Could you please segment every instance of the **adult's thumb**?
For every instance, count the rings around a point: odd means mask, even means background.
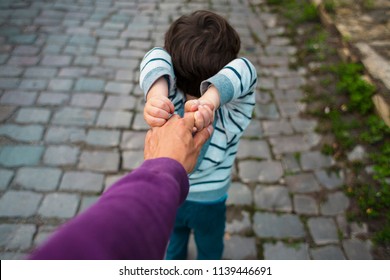
[[[213,132],[214,129],[211,123],[208,127],[203,129],[195,134],[194,139],[195,148],[196,147],[202,147],[205,143],[211,136]]]

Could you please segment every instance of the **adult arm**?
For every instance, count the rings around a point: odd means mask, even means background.
[[[43,246],[38,248],[29,258],[33,259],[162,259],[167,245],[178,207],[184,200],[188,192],[189,185],[186,171],[180,163],[170,158],[158,158],[145,161],[138,169],[128,174],[108,189],[94,205],[59,229]]]
[[[166,248],[173,225],[177,209],[187,195],[189,186],[187,174],[193,170],[201,148],[213,132],[212,126],[200,131],[193,138],[192,129],[194,122],[193,114],[189,113],[182,118],[176,115],[172,116],[164,126],[151,129],[146,136],[144,153],[146,161],[137,169],[123,177],[104,193],[96,204],[77,217],[70,221],[57,231],[45,244],[38,248],[30,255],[30,259],[162,259]]]

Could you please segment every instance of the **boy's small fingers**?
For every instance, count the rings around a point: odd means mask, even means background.
[[[198,112],[195,112],[194,116],[195,120],[195,125],[197,129],[197,130],[201,130],[204,126],[204,120],[203,116],[200,111],[196,111]]]
[[[154,117],[149,115],[146,115],[145,118],[146,122],[150,125],[148,126],[155,127],[160,127],[164,125],[166,121],[165,119],[159,118]]]

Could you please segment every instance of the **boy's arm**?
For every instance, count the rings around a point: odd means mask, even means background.
[[[143,91],[145,96],[145,101],[147,98],[147,96],[152,87],[159,78],[163,77],[166,79],[168,87],[166,91],[164,91],[164,95],[168,96],[168,93],[174,85],[175,76],[174,74],[171,57],[163,48],[159,48],[155,47],[147,53],[146,53],[140,65],[140,86]]]
[[[201,83],[201,91],[203,94],[200,100],[205,99],[209,100],[210,96],[215,96],[216,92],[213,88],[215,88],[218,92],[221,110],[218,111],[223,115],[221,117],[224,121],[220,124],[225,126],[225,128],[235,133],[243,132],[251,120],[252,113],[255,103],[255,96],[254,92],[256,87],[257,79],[257,73],[255,68],[250,61],[244,58],[237,58],[228,64],[215,75]]]
[[[169,87],[173,84],[174,76],[171,59],[170,55],[163,49],[159,48],[154,48],[145,55],[140,66],[140,88],[144,91],[146,102],[144,110],[144,117],[146,121],[151,127],[162,126],[174,111],[174,107],[172,103],[169,99]]]

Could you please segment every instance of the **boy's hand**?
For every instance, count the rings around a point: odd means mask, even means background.
[[[160,95],[150,96],[147,101],[145,105],[144,112],[144,118],[147,123],[150,127],[160,127],[166,123],[166,122],[174,112],[174,107],[171,101],[167,97]]]
[[[200,100],[190,100],[185,103],[185,112],[195,112],[194,117],[195,120],[193,132],[199,131],[213,123],[214,119],[214,114],[215,108],[213,104],[207,100],[203,100],[199,99]]]

